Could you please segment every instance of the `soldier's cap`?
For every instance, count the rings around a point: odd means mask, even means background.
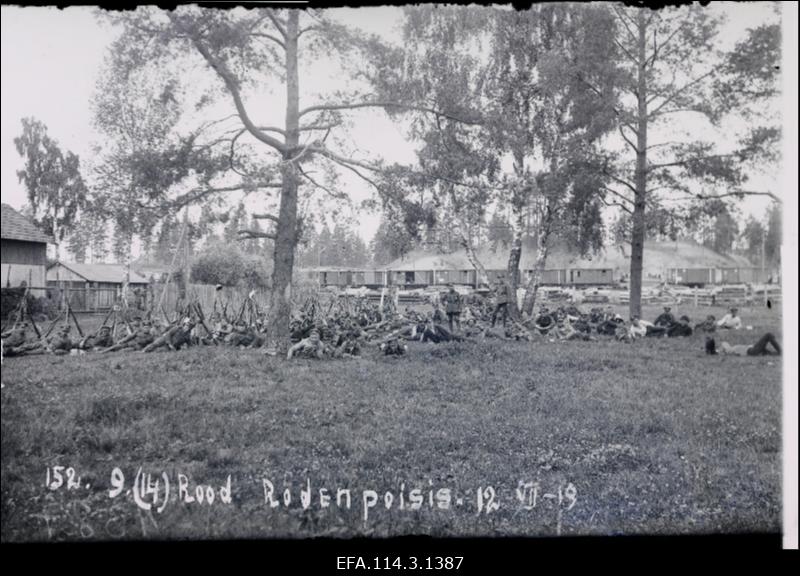
[[[730,310],[732,312],[737,312],[738,310],[738,308],[736,307],[731,307]]]
[[[670,311],[671,309],[671,307],[669,306],[664,306],[664,310],[666,311]]]
[[[111,330],[111,326],[106,325],[102,325],[100,329],[102,331],[107,331]]]

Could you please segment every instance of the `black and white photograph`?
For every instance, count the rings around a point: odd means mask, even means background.
[[[554,542],[709,537],[797,549],[797,4],[785,2],[688,2],[654,8],[641,3],[421,4],[328,7],[314,2],[201,3],[131,7],[2,5],[2,406],[0,535],[5,549],[18,543],[281,542],[385,542],[406,537]],[[478,551],[413,553],[311,556],[330,570],[473,570]]]

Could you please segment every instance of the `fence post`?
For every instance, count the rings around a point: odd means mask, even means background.
[[[694,307],[697,308],[698,306],[698,288],[695,286],[693,290],[694,294],[693,293],[694,299]]]
[[[769,285],[765,283],[764,288],[764,304],[765,308],[768,304],[769,300]]]

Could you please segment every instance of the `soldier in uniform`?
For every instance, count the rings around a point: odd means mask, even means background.
[[[540,334],[544,335],[548,334],[551,329],[553,329],[556,323],[554,316],[549,311],[547,307],[541,306],[539,315],[538,315],[534,323],[534,329]]]
[[[708,333],[712,333],[716,331],[717,324],[716,319],[714,315],[708,315],[706,319],[703,322],[699,323],[695,326],[695,330],[704,332]]]
[[[693,335],[693,330],[690,324],[690,318],[684,314],[680,319],[668,328],[667,333],[669,337],[687,337]]]
[[[232,333],[228,336],[227,340],[230,345],[236,347],[242,346],[246,347],[253,343],[255,335],[249,331],[246,325],[243,321],[238,321],[234,327]]]
[[[181,325],[176,324],[171,326],[165,331],[142,349],[142,352],[148,353],[161,347],[166,346],[173,350],[172,339],[181,329]],[[184,322],[189,321],[189,319],[185,317]]]
[[[740,316],[738,316],[738,308],[732,307],[729,312],[722,319],[717,322],[717,327],[722,328],[739,330],[742,326],[742,321]]]
[[[672,325],[676,323],[676,319],[671,313],[671,307],[667,306],[663,308],[664,311],[654,320],[654,325],[658,327],[664,327],[669,329]]]
[[[73,344],[69,336],[70,325],[63,326],[46,342],[42,339],[30,341],[26,341],[15,347],[4,350],[6,357],[34,354],[42,354],[47,352],[51,352],[59,355],[68,354],[72,348]]]
[[[727,342],[721,342],[721,350],[723,354],[741,356],[781,355],[782,351],[780,344],[772,333],[766,333],[753,345],[731,345]],[[771,345],[773,349],[772,351],[767,347]]]
[[[408,349],[403,338],[392,338],[381,344],[381,349],[385,356],[397,356],[404,355]]]
[[[287,352],[287,358],[290,359],[295,356],[301,356],[310,358],[323,359],[326,353],[330,352],[329,348],[322,340],[320,334],[320,330],[315,326],[311,331],[308,337],[293,345]]]
[[[461,324],[460,317],[463,305],[461,296],[454,288],[453,284],[449,284],[449,289],[442,299],[445,305],[445,309],[448,319],[450,332],[454,332],[454,323],[458,330],[461,331]]]
[[[16,327],[2,334],[3,350],[4,356],[12,357],[18,355],[24,350],[20,349],[28,342],[27,323],[22,323]]]
[[[70,336],[71,327],[69,324],[62,326],[56,336],[49,341],[48,349],[54,354],[59,355],[69,354],[74,345]]]
[[[334,357],[353,357],[360,356],[361,350],[359,333],[360,335],[360,330],[354,326],[351,326],[346,328],[340,336],[339,343],[334,352]]]
[[[508,317],[509,292],[510,288],[505,281],[505,276],[501,274],[498,279],[497,284],[495,288],[496,302],[492,317],[492,327],[495,326],[498,314],[502,313],[503,322],[504,326]]]
[[[196,324],[193,320],[187,317],[183,319],[183,321],[179,329],[175,332],[173,334],[168,343],[169,348],[174,351],[179,350],[184,346],[192,346],[192,340],[193,330]]]
[[[113,346],[113,338],[110,325],[102,325],[96,334],[90,335],[83,338],[78,345],[77,348],[81,350],[101,350]]]

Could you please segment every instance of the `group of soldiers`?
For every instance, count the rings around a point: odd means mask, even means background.
[[[377,347],[385,356],[402,355],[408,351],[408,342],[437,343],[489,338],[512,340],[535,341],[543,338],[550,341],[593,340],[612,338],[622,341],[656,337],[687,337],[698,331],[712,333],[719,328],[741,328],[741,320],[735,307],[718,322],[712,315],[693,326],[687,316],[676,317],[668,305],[652,323],[635,316],[627,321],[610,306],[585,311],[574,305],[562,305],[552,310],[542,305],[534,316],[511,317],[508,306],[513,297],[502,283],[497,286],[492,299],[477,294],[463,295],[450,285],[433,299],[431,307],[424,311],[407,308],[400,311],[396,297],[389,296],[376,303],[363,298],[333,300],[326,310],[317,300],[307,302],[293,314],[290,325],[291,344],[286,354],[288,358],[337,358],[356,357],[370,347]],[[267,318],[252,305],[249,319],[245,318],[243,305],[238,317],[230,319],[216,308],[206,319],[199,303],[195,302],[182,308],[174,320],[138,315],[118,323],[115,312],[113,325],[104,320],[103,325],[93,333],[73,340],[70,323],[66,322],[51,334],[31,333],[28,322],[18,322],[2,336],[3,356],[15,356],[50,353],[58,355],[93,352],[176,350],[190,346],[229,346],[237,348],[263,348],[266,354],[277,354],[267,343]]]

